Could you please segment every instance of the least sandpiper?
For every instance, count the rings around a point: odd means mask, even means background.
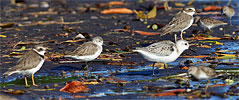
[[[193,75],[196,79],[201,80],[208,80],[208,82],[206,86],[205,91],[206,93],[209,84],[210,82],[210,80],[209,79],[217,77],[223,74],[215,73],[217,72],[213,69],[208,67],[201,66],[195,67],[197,66],[191,66],[190,68],[189,66],[188,73],[189,74]],[[200,83],[199,81],[198,86],[199,88]]]
[[[188,6],[184,8],[183,11],[182,11],[177,14],[176,15],[169,23],[159,30],[163,32],[161,35],[161,36],[174,32],[181,32],[181,34],[180,35],[182,40],[183,40],[183,36],[182,35],[184,30],[188,29],[192,24],[194,19],[193,20],[193,15],[194,15],[196,11],[194,7],[190,6]],[[175,42],[176,40],[176,33],[175,35]]]
[[[203,28],[209,29],[210,32],[212,28],[222,25],[224,25],[228,24],[222,21],[218,20],[208,17],[204,17],[200,18],[200,16],[196,16],[195,18],[195,22],[200,26]]]
[[[103,47],[102,48],[103,43],[103,39],[100,37],[94,37],[92,41],[86,42],[81,45],[76,49],[72,52],[68,54],[67,54],[63,57],[68,57],[79,60],[84,61],[86,62],[86,66],[88,66],[88,61],[91,61],[95,59],[101,54]]]
[[[221,10],[222,15],[227,16],[225,17],[229,17],[230,21],[230,25],[232,25],[231,20],[232,17],[235,13],[235,9],[233,7],[229,6],[223,6]]]
[[[189,49],[189,43],[187,41],[183,40],[180,40],[175,43],[174,43],[170,41],[162,41],[155,43],[152,44],[146,47],[135,48],[137,49],[132,51],[134,51],[139,52],[146,60],[154,62],[153,65],[153,76],[154,74],[154,66],[155,62],[159,62],[164,63],[164,67],[166,70],[166,63],[172,62],[176,60],[181,54],[184,50]]]
[[[27,88],[28,87],[29,87],[27,80],[27,76],[26,75],[27,75],[31,74],[32,78],[32,82],[33,86],[38,86],[35,84],[34,77],[34,73],[38,71],[42,66],[44,62],[44,53],[45,53],[47,48],[46,48],[41,45],[37,45],[39,46],[36,46],[31,50],[23,54],[23,55],[18,61],[16,65],[8,70],[8,71],[3,74],[6,75],[10,75],[15,73],[25,75],[25,83]]]

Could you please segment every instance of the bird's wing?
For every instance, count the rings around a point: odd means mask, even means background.
[[[35,51],[31,50],[32,51],[29,51],[25,53],[24,54],[17,62],[17,64],[13,67],[9,69],[9,71],[24,70],[30,69],[37,66],[41,61],[42,59],[40,55],[39,57],[39,53],[38,55]]]
[[[209,76],[212,77],[216,76],[215,73],[216,75],[216,71],[211,68],[207,67],[199,66],[199,68]]]
[[[181,12],[182,13],[177,14],[170,22],[161,29],[162,32],[163,30],[163,34],[160,35],[162,36],[172,32],[176,32],[181,30],[187,27],[189,25],[184,23],[190,23],[192,16],[186,14]]]
[[[146,50],[151,53],[155,54],[159,56],[167,56],[171,54],[171,53],[177,49],[175,48],[176,46],[173,42],[169,41],[159,41],[161,42],[154,43],[146,47],[145,46],[145,50]]]
[[[84,43],[81,45],[79,47],[69,54],[67,55],[77,56],[81,56],[92,55],[96,53],[98,49],[98,46],[92,42],[87,42],[85,43]]]
[[[209,25],[208,24],[210,25],[212,23],[216,25],[228,24],[226,23],[225,23],[222,21],[211,18],[201,18],[200,21],[201,19],[204,23],[205,24]]]

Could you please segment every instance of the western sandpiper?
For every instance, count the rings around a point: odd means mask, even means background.
[[[226,25],[228,24],[222,21],[218,20],[208,17],[204,17],[200,18],[200,16],[196,16],[195,18],[195,22],[200,26],[203,28],[209,29],[210,32],[212,32],[211,29],[218,26],[222,25]]]
[[[210,85],[210,79],[213,78],[217,77],[222,75],[223,74],[215,73],[217,72],[213,69],[208,67],[201,66],[195,67],[197,66],[190,66],[188,70],[188,74],[189,74],[193,75],[196,79],[201,80],[208,80],[208,82],[206,86],[205,91],[206,93],[209,83]],[[200,82],[199,82],[197,87],[201,86],[200,85]]]
[[[231,20],[232,17],[235,13],[235,9],[233,7],[229,6],[223,6],[221,10],[222,15],[227,16],[225,17],[229,17],[230,21],[230,25],[232,25]]]

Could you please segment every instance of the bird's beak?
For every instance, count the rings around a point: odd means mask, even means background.
[[[196,10],[195,13],[196,14],[202,13],[201,12]]]
[[[103,42],[103,46],[109,46],[107,45],[104,43]]]
[[[196,53],[196,51],[189,47],[190,48],[187,50],[193,51],[191,52]]]

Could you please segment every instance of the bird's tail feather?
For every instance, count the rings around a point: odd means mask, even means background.
[[[6,71],[8,72],[3,73],[3,77],[6,78],[12,74],[14,73],[10,71]]]

